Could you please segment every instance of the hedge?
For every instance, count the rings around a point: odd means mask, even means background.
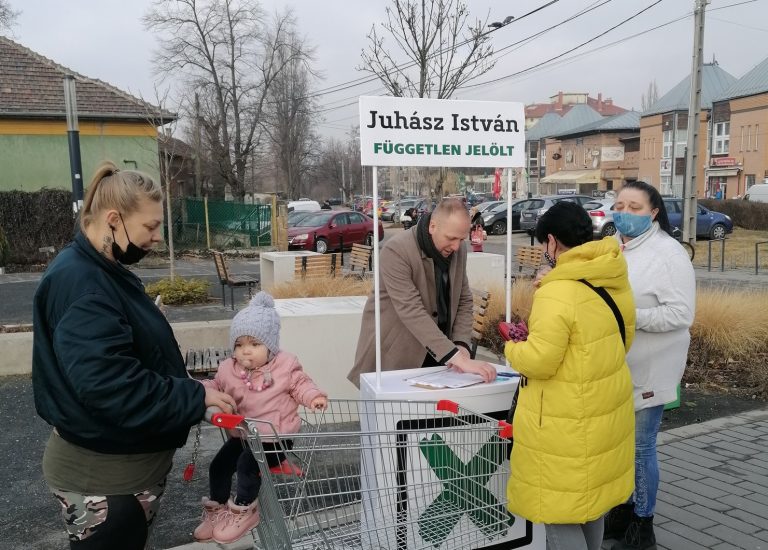
[[[750,230],[768,230],[768,203],[760,203],[736,199],[721,200],[709,199],[700,199],[698,202],[703,206],[707,208],[730,216],[735,225]]]
[[[4,232],[10,248],[8,264],[27,264],[44,263],[48,259],[46,254],[39,252],[40,248],[52,246],[58,251],[73,239],[75,224],[72,211],[71,191],[52,189],[45,189],[35,192],[13,191],[0,191],[0,226]]]

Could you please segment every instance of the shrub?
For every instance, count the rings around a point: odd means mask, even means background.
[[[486,312],[486,320],[480,345],[484,346],[501,358],[503,354],[504,342],[498,333],[497,326],[499,322],[505,320],[505,293],[503,285],[489,289],[490,299],[488,308]],[[511,317],[513,321],[523,320],[527,321],[530,315],[533,300],[534,288],[530,279],[520,279],[512,285],[511,310]]]
[[[9,260],[10,254],[10,250],[9,243],[1,226],[0,228],[0,267],[6,266]]]
[[[373,279],[366,279],[334,277],[321,278],[290,281],[273,286],[269,292],[275,299],[288,298],[329,297],[336,296],[368,296],[373,288]]]
[[[765,306],[768,301],[768,291],[737,291],[720,288],[698,290],[695,321],[691,329],[691,344],[689,350],[689,364],[685,378],[687,382],[710,383],[721,377],[723,372],[733,368],[739,373],[739,379],[752,386],[756,393],[764,395],[768,392],[768,310]]]
[[[39,252],[39,248],[51,246],[58,250],[72,240],[75,230],[75,222],[72,211],[71,191],[56,189],[44,189],[36,192],[12,191],[0,191],[0,221],[5,231],[7,240],[13,244],[8,263],[26,264],[45,263],[48,259],[43,253]]]
[[[768,203],[760,203],[736,199],[723,200],[705,199],[698,202],[707,208],[730,216],[736,226],[752,230],[768,230]]]
[[[187,279],[176,276],[172,282],[168,277],[146,286],[145,291],[150,297],[155,298],[158,294],[161,295],[163,303],[167,305],[178,305],[204,303],[208,301],[208,292],[210,285],[209,281],[201,279]]]

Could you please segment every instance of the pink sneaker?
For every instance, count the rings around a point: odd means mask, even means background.
[[[193,533],[194,539],[200,542],[212,541],[214,528],[227,511],[227,506],[211,500],[207,497],[203,497],[202,502],[203,506],[202,521],[195,529]]]
[[[260,519],[257,500],[246,506],[236,506],[231,498],[227,505],[228,509],[223,518],[214,526],[213,533],[213,539],[220,544],[229,544],[241,538],[248,533],[259,524]]]

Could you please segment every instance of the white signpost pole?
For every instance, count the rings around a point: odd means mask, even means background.
[[[376,383],[377,389],[381,389],[381,344],[380,295],[379,251],[378,210],[378,171],[377,166],[373,166],[372,171],[373,203],[373,262],[374,284],[374,293],[375,301],[374,306],[375,328],[375,346],[376,368]]]
[[[511,317],[512,286],[512,252],[511,254],[513,221],[512,212],[512,169],[507,167],[507,189],[506,193],[507,197],[507,227],[506,250],[506,274],[505,297],[505,321],[510,323]]]

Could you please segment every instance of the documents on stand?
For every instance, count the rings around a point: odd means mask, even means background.
[[[411,385],[428,389],[451,389],[467,387],[483,383],[484,379],[479,374],[465,373],[458,372],[451,369],[444,370],[404,379]]]

